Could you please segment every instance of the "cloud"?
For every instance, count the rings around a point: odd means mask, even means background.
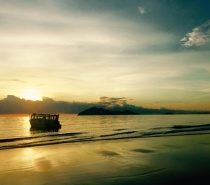
[[[146,9],[142,7],[139,6],[138,9],[141,14],[143,14],[147,13]]]
[[[79,102],[57,101],[47,97],[43,97],[43,101],[35,101],[22,99],[13,95],[8,95],[7,97],[2,100],[0,100],[0,112],[1,114],[10,113],[25,113],[29,114],[37,110],[37,106],[40,112],[48,112],[67,113],[76,114],[84,110],[88,109],[92,107],[100,107],[105,108],[111,110],[119,111],[128,110],[141,114],[164,114],[169,112],[177,114],[184,113],[196,113],[194,112],[188,111],[190,112],[185,111],[175,110],[163,108],[160,109],[146,108],[139,106],[128,104],[125,102],[129,99],[123,97],[121,98],[117,98],[101,97],[98,102],[93,103],[83,102]],[[118,104],[123,102],[124,104],[120,106]],[[108,107],[107,105],[114,105]],[[205,96],[206,99],[209,96]],[[202,102],[202,106],[203,108],[203,104]]]
[[[118,98],[102,97],[99,98],[99,99],[99,103],[108,108],[115,107],[115,106],[119,106],[121,107],[126,105],[128,100],[131,100],[124,97]]]
[[[192,32],[187,33],[185,37],[183,37],[180,41],[184,44],[181,44],[185,47],[190,47],[195,46],[199,47],[206,46],[210,46],[210,20],[205,23],[193,29]]]

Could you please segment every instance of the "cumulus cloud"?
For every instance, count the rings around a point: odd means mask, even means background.
[[[99,103],[105,106],[106,107],[110,108],[112,107],[119,106],[121,107],[127,104],[127,101],[130,100],[124,97],[118,98],[102,97],[100,97],[99,99]]]
[[[192,32],[187,33],[185,37],[184,37],[179,41],[181,41],[183,46],[185,47],[200,46],[210,46],[210,20],[205,23],[193,29]]]
[[[142,7],[139,6],[138,9],[141,14],[143,14],[147,13],[146,9]]]

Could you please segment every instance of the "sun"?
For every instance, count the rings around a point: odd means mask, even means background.
[[[22,94],[22,98],[28,100],[33,100],[34,101],[43,99],[42,98],[42,97],[38,90],[34,88],[29,88],[25,90]]]

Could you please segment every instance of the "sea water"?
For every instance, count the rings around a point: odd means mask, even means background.
[[[205,114],[193,115],[128,115],[130,116],[123,115],[119,116],[115,115],[109,116],[80,116],[68,114],[61,114],[59,119],[62,126],[60,130],[56,131],[36,130],[31,130],[29,121],[30,115],[12,115],[0,115],[0,150],[16,148],[32,147],[36,146],[57,144],[62,143],[85,142],[93,142],[101,140],[110,140],[134,138],[156,137],[160,137],[178,135],[206,134],[210,134],[210,115]]]

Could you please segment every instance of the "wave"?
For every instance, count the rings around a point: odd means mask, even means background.
[[[100,135],[100,137],[109,137],[119,135],[123,135],[136,133],[138,131],[128,131],[124,132],[116,133],[105,135]]]
[[[210,127],[210,124],[206,124],[202,125],[175,125],[171,128],[177,129],[190,128],[201,128]]]
[[[174,134],[178,135],[182,134],[180,135],[185,135],[194,134],[200,132],[202,134],[201,132],[210,131],[210,124],[204,124],[200,125],[175,125],[171,127],[163,127],[153,128],[150,130],[155,130],[157,131],[149,134],[152,135],[157,135],[161,134],[168,135]],[[184,133],[186,134],[183,134]]]
[[[87,142],[91,142],[107,140],[116,140],[123,139],[142,138],[155,137],[178,136],[186,135],[205,134],[210,134],[210,124],[205,124],[201,125],[176,125],[169,127],[163,127],[151,128],[147,130],[141,131],[137,130],[117,129],[113,130],[112,133],[99,135],[92,133],[85,132],[57,133],[50,133],[52,132],[44,133],[47,135],[42,135],[27,137],[20,137],[4,139],[0,139],[0,150],[19,148],[31,147],[47,145],[59,144],[64,143]]]
[[[28,137],[22,137],[24,138],[20,137],[16,138],[0,139],[0,143],[5,142],[11,142],[24,140],[28,140],[40,138],[53,137],[57,137],[70,136],[74,136],[82,134],[85,134],[81,132],[77,132],[75,133],[71,133],[55,134],[50,134],[42,136]]]

